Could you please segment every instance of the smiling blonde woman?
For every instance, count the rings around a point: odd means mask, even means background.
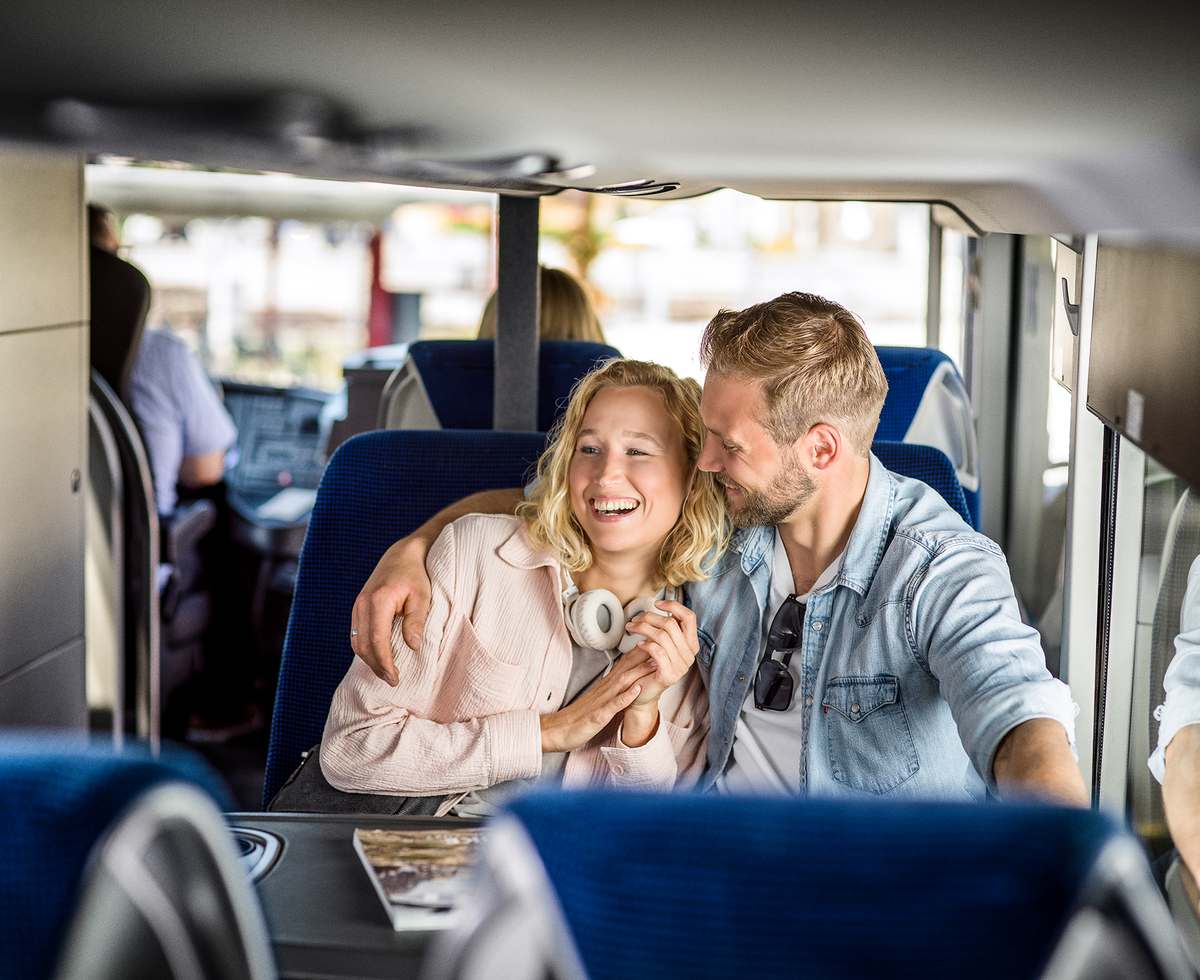
[[[320,751],[320,767],[331,785],[344,793],[393,797],[396,811],[477,814],[526,781],[550,781],[573,787],[602,785],[665,789],[694,782],[703,766],[709,702],[694,663],[699,647],[695,616],[684,600],[684,582],[701,580],[728,537],[723,503],[711,476],[694,469],[704,438],[697,383],[647,362],[613,360],[580,381],[539,465],[539,479],[518,516],[469,515],[446,527],[426,559],[434,597],[419,650],[405,646],[397,621],[391,645],[400,683],[390,688],[356,658],[333,699]]]

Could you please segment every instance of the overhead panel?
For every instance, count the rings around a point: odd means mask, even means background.
[[[1194,487],[1200,487],[1200,360],[1200,252],[1175,248],[1101,243],[1097,256],[1096,291],[1087,395],[1087,407],[1098,417]]]

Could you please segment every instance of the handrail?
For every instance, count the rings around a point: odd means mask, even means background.
[[[89,420],[94,427],[101,443],[111,492],[109,502],[109,536],[112,558],[114,627],[116,657],[113,702],[113,747],[116,752],[122,751],[124,738],[125,660],[124,520],[122,503],[125,492],[120,452],[113,430],[95,393],[89,395]]]
[[[152,755],[157,758],[160,749],[161,731],[160,644],[160,615],[158,593],[158,570],[160,562],[159,522],[155,499],[152,474],[143,442],[134,420],[110,387],[96,371],[91,371],[91,389],[115,434],[119,433],[118,443],[124,451],[122,456],[141,492],[146,534],[146,566],[141,584],[144,593],[141,599],[145,609],[144,625],[140,622],[136,646],[135,683],[136,732],[138,737],[148,739]]]

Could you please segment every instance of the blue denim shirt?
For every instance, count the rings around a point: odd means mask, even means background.
[[[1042,716],[1061,721],[1073,742],[1074,712],[1068,687],[1048,673],[1037,632],[1021,622],[1006,562],[998,545],[971,529],[927,484],[892,474],[872,455],[865,497],[838,576],[808,601],[801,651],[802,683],[794,695],[801,705],[802,735],[799,792],[824,795],[887,794],[896,797],[978,798],[992,784],[991,760],[1002,737],[1019,723]],[[737,722],[761,656],[762,617],[769,597],[773,527],[739,530],[708,581],[690,586],[702,646],[698,657],[711,697],[711,727],[701,788],[711,787],[729,759]]]

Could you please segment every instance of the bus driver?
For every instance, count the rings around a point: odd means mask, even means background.
[[[707,371],[701,408],[708,434],[698,467],[717,474],[736,533],[710,580],[693,588],[700,632],[714,640],[711,657],[698,659],[710,692],[710,728],[702,786],[720,791],[980,798],[986,786],[1000,796],[1035,795],[1056,802],[1087,806],[1087,794],[1071,748],[1074,712],[1068,688],[1047,671],[1036,631],[1022,624],[1003,554],[994,543],[969,528],[929,486],[890,474],[869,451],[886,391],[886,378],[860,321],[843,307],[811,294],[790,293],[739,312],[722,311],[706,328],[700,350]],[[448,520],[472,510],[509,510],[521,495],[517,490],[474,494],[389,549],[357,598],[351,620],[358,633],[355,652],[383,678],[395,684],[390,641],[393,617],[402,614],[406,642],[418,645],[430,594],[423,561],[429,544]]]

